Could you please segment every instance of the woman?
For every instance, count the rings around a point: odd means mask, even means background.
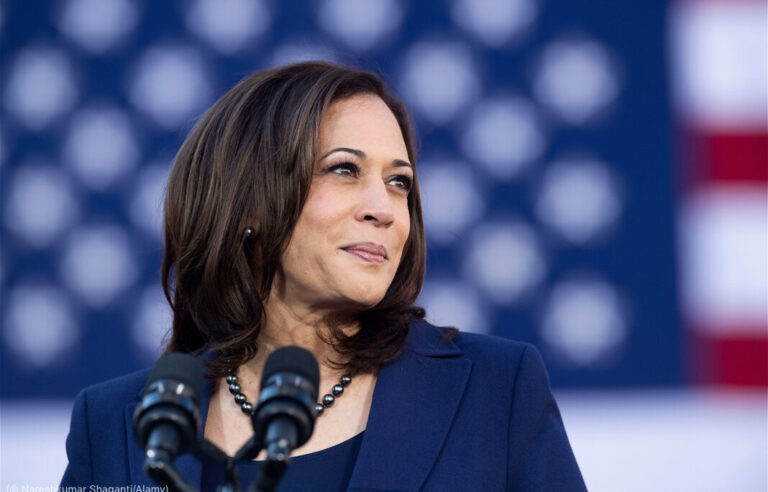
[[[266,357],[277,347],[296,344],[312,351],[320,363],[321,410],[311,439],[295,453],[280,490],[585,490],[539,356],[533,347],[514,342],[438,328],[423,321],[424,311],[414,306],[425,273],[425,241],[413,146],[406,110],[373,74],[331,64],[311,62],[264,71],[244,79],[213,106],[187,138],[175,160],[168,184],[165,211],[166,248],[162,271],[163,286],[174,313],[173,330],[166,352],[181,351],[199,355],[208,368],[209,388],[201,403],[202,435],[231,455],[253,434],[247,412],[259,393],[259,382]],[[142,473],[143,452],[134,441],[131,417],[147,378],[147,371],[83,390],[76,400],[67,447],[70,462],[62,486],[152,484]],[[194,485],[211,490],[223,479],[221,470],[185,455],[176,460],[176,466]],[[239,469],[245,483],[258,463],[245,463]]]

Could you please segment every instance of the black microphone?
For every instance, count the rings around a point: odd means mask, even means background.
[[[161,484],[170,485],[175,489],[186,489],[183,479],[173,470],[172,463],[175,457],[193,448],[197,440],[197,433],[200,423],[198,408],[204,382],[202,367],[197,360],[188,354],[172,353],[161,358],[153,368],[139,404],[135,410],[133,420],[136,440],[146,451],[145,473]]]
[[[251,415],[255,436],[262,441],[267,453],[267,457],[251,490],[271,490],[277,485],[289,462],[291,452],[308,441],[313,431],[316,416],[315,409],[318,394],[319,370],[316,359],[308,350],[295,346],[287,346],[275,350],[268,358],[264,366],[258,403]]]

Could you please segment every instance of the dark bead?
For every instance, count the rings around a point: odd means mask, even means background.
[[[245,403],[247,398],[246,397],[245,395],[241,393],[237,393],[234,398],[236,403],[239,404]]]
[[[322,402],[325,407],[329,407],[332,406],[335,400],[334,396],[330,394],[327,394],[323,396],[323,398]]]
[[[228,375],[226,378],[227,383],[230,384],[235,384],[239,381],[238,380],[237,376],[233,375]]]
[[[239,384],[235,383],[233,383],[229,385],[229,391],[234,395],[241,392],[241,388]]]
[[[241,408],[244,414],[249,414],[252,412],[253,408],[252,404],[247,402],[243,403],[242,402]]]
[[[344,388],[342,385],[338,384],[336,385],[334,385],[332,389],[332,392],[334,396],[339,396],[343,393],[344,389]]]
[[[349,375],[345,375],[341,377],[340,382],[342,386],[348,386],[351,382],[351,378]]]
[[[315,414],[318,416],[322,414],[324,410],[325,406],[324,408],[323,404],[317,403],[315,405]]]

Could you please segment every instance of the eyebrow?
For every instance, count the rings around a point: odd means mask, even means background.
[[[336,152],[341,152],[339,151],[350,153],[361,159],[367,158],[367,154],[360,150],[351,148],[343,147],[339,147],[332,150],[321,157],[320,160],[324,159]],[[398,159],[394,159],[392,162],[395,167],[412,167],[411,163]]]

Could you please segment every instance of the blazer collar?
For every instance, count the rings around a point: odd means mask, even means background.
[[[471,361],[459,357],[461,350],[452,342],[441,343],[442,331],[426,323],[414,323],[411,327],[408,345],[404,353],[396,360],[380,369],[374,391],[371,410],[363,440],[348,490],[381,490],[396,491],[417,490],[422,486],[434,464],[449,430],[465,389],[471,369]]]
[[[398,491],[417,490],[422,486],[434,464],[453,421],[471,372],[472,361],[459,357],[461,350],[452,342],[442,342],[443,332],[426,322],[416,322],[411,325],[406,349],[398,359],[380,369],[372,399],[372,405],[363,440],[349,486],[349,490],[379,490]],[[132,484],[156,485],[143,472],[145,454],[133,436],[133,413],[138,403],[138,399],[125,407],[126,438],[129,445],[130,480]],[[175,465],[180,474],[197,487],[201,482],[202,465],[190,452],[176,458]],[[198,434],[202,438],[210,400],[211,384],[206,384],[200,403],[201,426]]]
[[[424,321],[414,321],[410,326],[406,350],[425,356],[432,357],[449,357],[461,355],[461,349],[452,341],[444,341],[444,330]]]

